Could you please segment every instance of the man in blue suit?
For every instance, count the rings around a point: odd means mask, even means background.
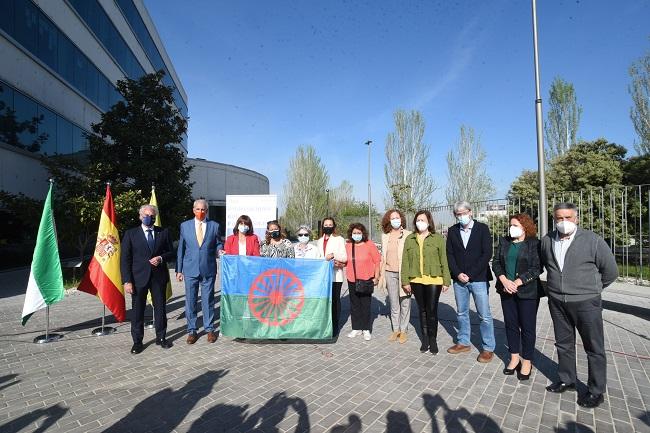
[[[143,349],[144,321],[147,293],[151,291],[154,310],[154,319],[156,334],[156,345],[166,349],[173,345],[166,340],[167,323],[165,294],[167,284],[169,280],[169,273],[166,263],[174,258],[173,248],[167,229],[153,226],[158,211],[154,205],[142,205],[139,211],[140,226],[127,230],[124,235],[122,242],[121,265],[121,274],[125,292],[131,294],[132,304],[131,332],[133,341],[132,354],[139,354]]]
[[[218,223],[207,219],[208,205],[206,200],[200,199],[193,203],[193,212],[196,217],[180,224],[180,236],[177,254],[176,277],[178,281],[185,281],[186,299],[185,307],[188,329],[187,344],[194,344],[197,340],[197,299],[199,285],[201,288],[201,300],[203,316],[203,325],[209,343],[214,343],[217,338],[213,325],[214,319],[214,287],[217,268],[216,264],[217,252],[220,247],[218,234],[219,228]]]

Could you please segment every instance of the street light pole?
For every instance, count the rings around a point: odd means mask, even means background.
[[[539,185],[539,218],[538,218],[540,237],[543,237],[548,231],[548,217],[544,165],[544,150],[542,112],[542,103],[540,91],[538,44],[537,23],[536,0],[532,0],[533,39],[534,49],[534,59],[535,81],[536,97],[535,102],[537,141],[538,175]]]
[[[330,190],[328,189],[326,189],[326,217],[329,217],[329,196]]]
[[[369,140],[364,143],[368,146],[368,234],[370,241],[372,238],[371,211],[371,169],[370,160],[371,154],[370,150],[371,148],[372,140]]]

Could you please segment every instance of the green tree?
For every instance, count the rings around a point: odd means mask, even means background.
[[[299,146],[289,165],[286,182],[284,186],[284,193],[286,209],[283,219],[283,223],[288,230],[293,230],[303,223],[311,226],[315,226],[315,221],[325,215],[327,203],[327,190],[329,182],[329,176],[325,167],[313,146]]]
[[[54,211],[62,240],[76,246],[81,257],[87,252],[95,237],[105,193],[106,182],[110,182],[118,219],[118,228],[122,231],[138,222],[137,208],[147,202],[151,185],[155,183],[158,202],[165,224],[175,233],[180,222],[188,215],[191,204],[191,185],[189,181],[190,168],[179,146],[186,131],[187,122],[174,107],[171,88],[160,83],[164,72],[145,75],[138,80],[119,80],[117,86],[124,99],[103,114],[100,122],[91,126],[94,134],[87,136],[89,147],[85,155],[62,156],[51,158],[43,158],[43,162],[56,182]]]
[[[640,185],[650,183],[650,153],[639,156],[632,157],[623,163],[623,183],[626,185]]]
[[[386,204],[408,212],[413,211],[418,207],[425,207],[433,205],[433,194],[437,188],[433,177],[428,174],[427,164],[430,151],[430,146],[424,142],[425,122],[420,112],[415,110],[408,112],[398,109],[394,114],[395,131],[388,134],[385,147],[386,161],[384,165],[385,182],[387,190]]]
[[[628,89],[633,101],[633,105],[630,110],[630,116],[636,131],[639,137],[639,141],[635,144],[635,148],[640,155],[644,155],[650,154],[650,51],[644,56],[630,66],[629,72],[632,81]]]
[[[460,136],[455,149],[450,150],[447,155],[448,179],[445,195],[448,205],[460,200],[466,200],[471,202],[487,200],[495,191],[492,180],[488,174],[485,166],[486,154],[481,145],[480,138],[476,136],[474,129],[461,124],[460,131]]]
[[[550,160],[559,155],[563,155],[572,145],[576,143],[576,138],[582,112],[582,107],[578,105],[574,87],[571,83],[564,81],[561,77],[556,77],[553,81],[551,85],[549,101],[549,108],[546,121],[544,127],[546,146],[546,159]]]

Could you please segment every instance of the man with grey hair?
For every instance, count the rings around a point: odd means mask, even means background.
[[[187,344],[193,344],[198,340],[197,327],[197,312],[198,290],[200,285],[203,320],[203,327],[207,334],[207,343],[213,343],[218,339],[214,330],[214,287],[217,269],[216,263],[217,251],[221,249],[218,223],[207,219],[208,203],[203,199],[196,199],[193,205],[194,218],[181,223],[176,266],[176,277],[178,281],[185,281],[185,288],[186,294],[185,307],[188,335],[186,340]]]
[[[143,350],[144,324],[144,313],[146,305],[147,293],[151,292],[154,310],[154,323],[156,334],[156,344],[165,349],[173,345],[166,340],[167,319],[166,314],[166,301],[165,297],[167,284],[169,280],[169,271],[165,263],[173,258],[173,247],[167,230],[153,225],[158,211],[155,206],[147,204],[140,207],[139,212],[140,226],[127,230],[123,236],[120,268],[125,292],[131,294],[132,302],[131,331],[133,342],[131,353],[138,354]]]
[[[547,271],[547,291],[549,308],[554,327],[554,331],[558,356],[558,372],[559,380],[546,388],[548,392],[561,393],[569,389],[575,389],[577,377],[576,368],[575,333],[576,329],[581,337],[588,361],[588,392],[576,400],[581,407],[596,408],[604,399],[603,395],[606,388],[606,357],[605,353],[601,295],[602,290],[614,282],[618,275],[618,268],[611,250],[603,239],[591,231],[578,227],[578,210],[574,203],[561,203],[554,206],[553,213],[556,229],[544,236],[541,242],[542,262]]]
[[[448,263],[453,282],[454,292],[457,308],[458,332],[455,344],[446,351],[453,354],[470,351],[471,324],[469,316],[470,296],[473,297],[475,306],[480,319],[480,333],[482,341],[482,347],[477,361],[483,363],[491,362],[494,356],[495,342],[494,328],[489,301],[489,281],[493,278],[489,265],[492,254],[492,239],[488,226],[478,221],[473,220],[472,207],[467,201],[459,201],[454,204],[454,215],[459,222],[448,229],[446,248]]]

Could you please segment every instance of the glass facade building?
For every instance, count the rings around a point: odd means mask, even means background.
[[[125,77],[137,79],[146,73],[161,69],[167,72],[163,83],[173,88],[174,103],[181,114],[187,118],[187,104],[176,76],[169,71],[174,68],[164,61],[151,35],[155,28],[139,14],[145,6],[138,0],[139,9],[133,1],[101,2],[97,0],[58,0],[37,3],[31,0],[0,0],[0,138],[0,143],[42,155],[69,154],[87,149],[85,137],[91,129],[91,124],[100,120],[102,114],[122,98],[115,86],[117,81]],[[142,46],[139,56],[135,53],[137,46],[129,46],[127,39]],[[180,145],[187,153],[187,138]],[[127,36],[120,28],[132,33]]]

